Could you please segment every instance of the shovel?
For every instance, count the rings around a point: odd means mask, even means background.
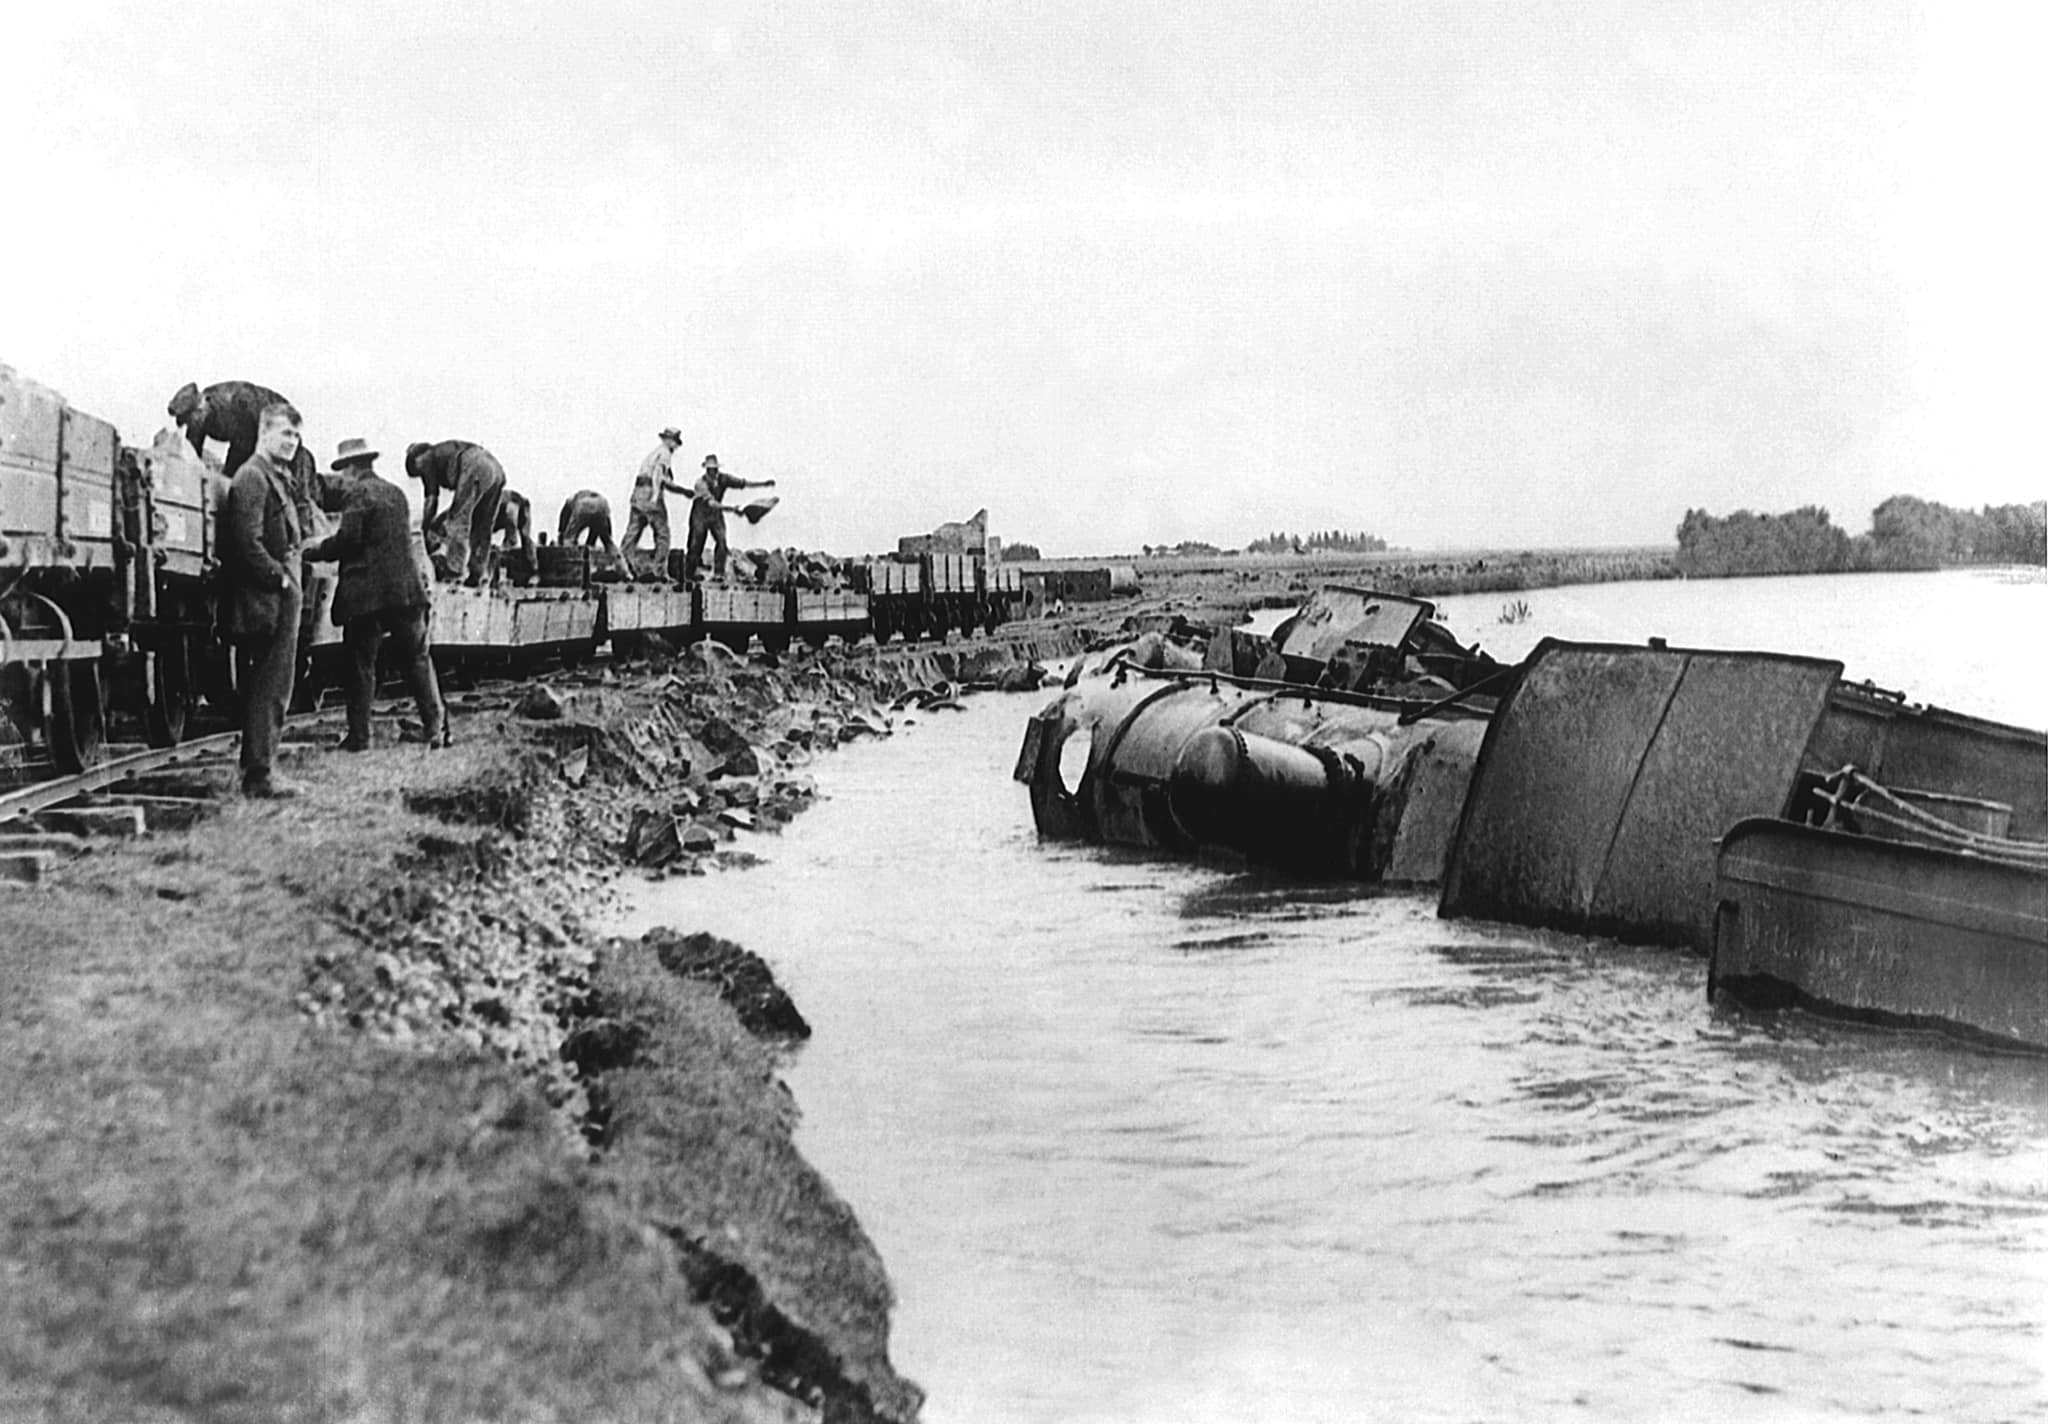
[[[721,506],[726,512],[738,514],[744,517],[750,525],[758,524],[761,519],[779,504],[779,497],[771,495],[755,499],[743,507]]]

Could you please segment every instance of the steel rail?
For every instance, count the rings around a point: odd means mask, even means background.
[[[82,794],[107,787],[141,773],[179,762],[185,758],[233,747],[240,732],[230,731],[188,740],[172,747],[153,749],[110,759],[79,773],[38,782],[0,795],[0,822],[53,807]]]

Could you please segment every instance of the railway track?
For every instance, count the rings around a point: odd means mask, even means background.
[[[38,883],[59,858],[82,853],[94,839],[134,837],[148,832],[183,830],[218,807],[218,792],[206,769],[233,762],[239,733],[230,731],[196,738],[171,748],[150,749],[107,758],[76,774],[52,775],[0,792],[0,884]]]
[[[78,772],[65,774],[48,762],[18,761],[4,769],[14,784],[0,786],[0,883],[37,881],[59,855],[78,853],[93,836],[135,836],[146,832],[182,830],[218,807],[220,787],[208,773],[233,767],[240,732],[230,729],[190,738],[173,747],[127,751],[106,757]],[[533,678],[484,678],[445,693],[451,718],[509,707]],[[306,734],[333,724],[342,709],[322,703],[286,719],[285,746],[306,747]],[[395,700],[378,704],[379,719],[395,719],[410,701]],[[557,675],[549,680],[578,686],[599,680],[591,672]]]
[[[190,740],[175,747],[149,750],[112,757],[76,774],[50,776],[0,794],[0,836],[8,823],[150,774],[189,763],[218,762],[234,752],[239,733],[228,731]]]
[[[169,748],[122,750],[68,775],[46,760],[0,760],[0,884],[38,881],[57,857],[82,851],[90,838],[182,830],[220,806],[224,781],[232,781],[239,732],[229,729],[191,737]],[[444,697],[451,719],[510,708],[538,680],[563,688],[602,686],[618,675],[618,665],[603,659],[594,665],[541,667],[523,675],[482,677],[455,675],[444,679]],[[287,719],[284,746],[306,751],[321,729],[335,729],[342,709],[323,700]],[[379,721],[392,721],[411,708],[408,698],[380,698],[376,711]],[[17,743],[0,747],[0,753],[22,750]]]

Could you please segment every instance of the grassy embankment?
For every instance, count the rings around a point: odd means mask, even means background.
[[[920,1396],[887,1362],[888,1278],[857,1221],[790,1143],[795,1110],[776,1074],[788,1040],[748,1032],[719,991],[731,964],[667,942],[593,942],[588,929],[637,806],[699,826],[786,819],[807,797],[792,762],[884,719],[883,696],[932,668],[767,673],[687,662],[683,678],[579,691],[564,722],[527,723],[502,709],[459,718],[457,748],[434,754],[392,745],[358,757],[308,750],[289,764],[306,794],[287,804],[232,800],[188,832],[99,845],[41,886],[0,891],[0,1417],[92,1420],[748,1420],[827,1417],[909,1419]],[[764,751],[753,774],[722,767],[704,737]],[[731,850],[670,855],[670,873],[702,868]]]
[[[1296,555],[1171,556],[1047,561],[1030,567],[1098,567],[1108,562],[1132,565],[1143,590],[1137,599],[1145,608],[1182,612],[1199,621],[1235,621],[1253,609],[1297,605],[1324,582],[1363,584],[1388,592],[1430,598],[1469,593],[1507,592],[1572,584],[1676,578],[1673,547],[1650,547],[1536,551],[1479,551],[1422,554],[1394,551],[1378,553],[1313,552]]]

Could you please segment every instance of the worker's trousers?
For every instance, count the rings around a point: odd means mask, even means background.
[[[665,505],[657,505],[644,509],[637,504],[631,507],[625,535],[621,548],[630,564],[636,550],[643,530],[652,530],[654,543],[650,572],[657,579],[666,578],[671,542],[670,526]]]
[[[506,481],[502,465],[486,451],[474,448],[464,450],[458,459],[457,482],[443,528],[443,542],[436,566],[442,579],[460,579],[473,587],[486,582],[493,534]]]
[[[685,558],[684,577],[686,581],[697,576],[707,534],[714,543],[713,568],[715,576],[722,578],[727,565],[728,547],[724,514],[722,510],[698,499],[691,504]]]
[[[388,636],[408,688],[416,703],[427,742],[437,741],[445,723],[445,712],[429,650],[427,605],[404,608],[387,608],[349,618],[343,626],[343,643],[349,654],[351,678],[347,702],[348,742],[366,748],[370,743],[371,712],[376,690],[376,671],[379,654]]]
[[[241,772],[245,785],[269,781],[295,679],[299,634],[301,590],[295,585],[279,592],[278,617],[268,635],[241,634],[236,642],[237,680],[243,715],[240,755]]]

